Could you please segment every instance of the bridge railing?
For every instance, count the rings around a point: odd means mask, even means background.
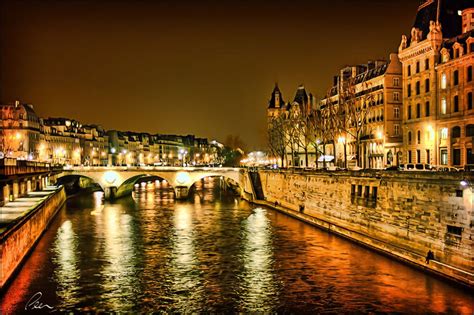
[[[12,158],[2,158],[0,161],[0,175],[6,176],[17,175],[21,175],[35,173],[41,173],[53,171],[58,171],[63,168],[58,168],[48,163],[33,161],[23,160],[19,160]]]
[[[241,168],[225,167],[182,167],[160,166],[65,166],[63,169],[66,171],[106,171],[110,170],[119,171],[178,171],[212,171],[216,172],[239,171]]]

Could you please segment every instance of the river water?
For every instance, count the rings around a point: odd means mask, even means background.
[[[133,197],[122,199],[114,203],[103,203],[101,192],[70,199],[58,215],[1,299],[1,314],[19,313],[32,307],[28,301],[37,291],[42,293],[40,300],[45,311],[49,306],[58,311],[102,311],[149,312],[153,311],[206,312],[301,312],[356,313],[379,312],[473,314],[473,295],[464,288],[426,274],[341,238],[332,235],[275,211],[250,204],[222,189],[219,179],[205,179],[197,184],[188,201],[174,201],[172,191],[166,183],[154,182],[136,187]]]

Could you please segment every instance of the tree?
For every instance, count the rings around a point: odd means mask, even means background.
[[[286,152],[285,127],[286,129],[285,123],[285,119],[284,115],[279,115],[271,118],[269,122],[268,131],[268,141],[270,152],[273,156],[278,156],[281,160],[281,167],[283,167]]]
[[[371,135],[371,131],[369,128],[368,120],[371,110],[370,106],[373,104],[374,98],[372,94],[366,93],[359,96],[356,92],[356,85],[355,78],[350,78],[344,83],[340,92],[340,103],[339,114],[341,131],[342,131],[351,136],[355,143],[355,154],[358,167],[362,165],[360,158],[361,158],[360,150],[363,137]],[[357,83],[361,86],[363,91],[370,91],[366,82]],[[346,144],[348,139],[346,138]]]

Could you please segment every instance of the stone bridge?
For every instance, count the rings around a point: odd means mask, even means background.
[[[154,167],[150,166],[138,167],[73,167],[65,168],[58,178],[70,175],[80,176],[89,178],[98,184],[102,188],[106,199],[118,198],[130,194],[133,190],[134,184],[141,179],[148,177],[158,177],[167,181],[173,187],[176,199],[183,199],[187,197],[190,187],[196,182],[206,177],[224,177],[232,180],[242,187],[244,179],[244,172],[238,168],[190,167]]]

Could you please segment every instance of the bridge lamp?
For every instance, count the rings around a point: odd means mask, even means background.
[[[114,171],[108,171],[104,173],[104,178],[106,182],[110,185],[114,184],[117,180],[118,178],[118,174]]]
[[[110,151],[111,151],[112,154],[116,153],[116,150],[113,146]]]
[[[190,182],[190,178],[188,173],[186,172],[179,172],[176,177],[176,181],[178,184],[183,185]]]
[[[470,184],[469,183],[467,180],[462,180],[461,182],[460,180],[460,185],[465,188],[466,187]]]

